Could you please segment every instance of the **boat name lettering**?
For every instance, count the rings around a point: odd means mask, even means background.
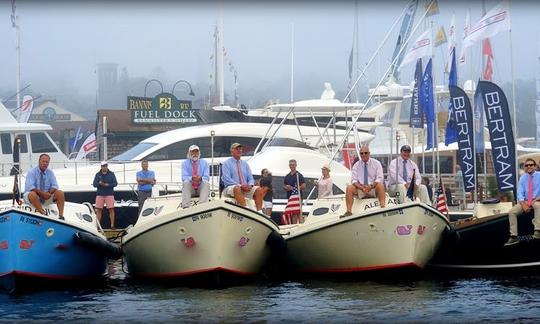
[[[364,207],[364,211],[365,210],[377,207],[379,206],[379,202],[375,200],[376,201],[373,201],[368,204],[367,203]]]
[[[22,216],[20,218],[20,222],[27,223],[33,225],[42,226],[43,222],[39,220],[30,217]]]
[[[195,222],[202,219],[207,219],[212,217],[212,213],[204,213],[197,215],[193,215],[192,217],[192,221]]]
[[[0,217],[0,223],[4,223],[9,221],[10,219],[9,215],[5,215],[5,216]]]
[[[227,215],[231,218],[237,220],[241,222],[243,222],[244,218],[243,216],[235,214],[229,212]]]
[[[391,216],[403,214],[403,210],[401,209],[397,209],[399,210],[395,210],[387,212],[384,213],[383,216]]]
[[[397,198],[392,198],[392,197],[388,199],[388,204],[396,204],[397,206],[398,202]]]

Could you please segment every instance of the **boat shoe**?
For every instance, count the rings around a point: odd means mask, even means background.
[[[533,235],[533,239],[540,239],[540,230],[535,230]]]
[[[519,243],[519,239],[515,236],[510,236],[508,240],[504,245],[505,246],[509,246]]]

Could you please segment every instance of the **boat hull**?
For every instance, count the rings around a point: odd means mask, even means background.
[[[442,215],[432,208],[416,202],[400,205],[390,205],[383,209],[378,207],[369,209],[365,212],[353,212],[353,216],[339,217],[345,211],[338,207],[345,205],[330,201],[319,205],[315,206],[314,212],[326,208],[329,212],[325,219],[307,226],[301,225],[287,237],[286,235],[289,262],[295,270],[303,272],[326,273],[360,272],[408,268],[422,269],[434,254],[439,244],[441,236],[447,228],[447,222]],[[321,217],[310,214],[310,217]],[[366,207],[371,203],[366,202]]]
[[[226,273],[238,276],[250,276],[259,272],[270,255],[269,237],[278,232],[277,225],[262,215],[251,210],[222,201],[213,201],[185,209],[178,208],[179,200],[159,197],[147,200],[139,223],[129,230],[123,241],[123,248],[129,273],[135,277],[176,278],[212,273]],[[150,210],[161,210],[161,215],[142,216]],[[150,221],[147,217],[154,217]]]
[[[4,290],[12,291],[18,288],[17,283],[31,282],[34,284],[40,282],[50,284],[102,277],[106,271],[107,261],[106,256],[91,248],[82,246],[74,241],[73,237],[78,232],[90,233],[83,228],[61,221],[56,218],[37,214],[14,208],[0,211],[0,287]]]
[[[532,238],[534,229],[532,224],[533,212],[518,217],[519,243],[511,246],[504,246],[509,236],[509,227],[508,214],[501,214],[465,221],[456,222],[454,226],[459,238],[458,240],[451,240],[445,241],[430,263],[434,268],[441,269],[491,270],[520,269],[535,269],[540,268],[540,241]]]

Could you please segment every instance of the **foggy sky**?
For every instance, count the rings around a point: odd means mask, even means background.
[[[292,25],[294,25],[294,87],[313,89],[295,94],[295,100],[320,96],[324,81],[331,81],[337,91],[344,89],[348,81],[348,59],[352,44],[354,16],[354,1],[301,1],[289,3],[285,1],[233,2],[199,2],[149,1],[33,1],[17,0],[17,13],[21,30],[21,76],[23,85],[31,83],[33,87],[52,92],[66,85],[84,95],[94,95],[97,89],[96,64],[102,62],[113,62],[127,68],[130,77],[151,77],[159,66],[165,71],[164,79],[172,81],[183,79],[193,83],[210,83],[214,28],[221,9],[224,23],[224,43],[227,53],[226,62],[232,61],[238,73],[240,97],[253,89],[266,89],[268,98],[278,98],[287,101],[290,95]],[[528,79],[536,77],[538,70],[540,16],[540,4],[535,1],[511,1],[512,32],[503,32],[491,39],[495,57],[494,82],[510,82],[512,74],[510,52],[512,48],[515,79]],[[367,62],[405,6],[406,1],[359,1],[359,54],[361,63]],[[0,34],[2,38],[0,89],[14,91],[16,74],[16,34],[11,25],[11,3],[3,0],[0,4]],[[439,1],[440,13],[432,18],[434,26],[444,25],[447,31],[452,14],[456,14],[456,20],[459,51],[466,10],[470,8],[472,25],[481,18],[481,0],[467,1]],[[381,56],[367,71],[370,83],[377,83],[390,61],[399,28],[399,23],[383,48]],[[442,67],[447,56],[445,44],[435,52],[434,71],[437,84],[443,84]],[[477,79],[479,74],[479,56],[471,63],[459,67],[460,84],[466,77]],[[409,84],[412,77],[413,64],[402,72],[402,83]],[[229,94],[232,90],[232,75],[225,69],[225,89]],[[487,11],[500,1],[487,1]],[[165,91],[170,90],[172,84],[164,83]],[[420,30],[412,37],[412,41],[421,34]],[[472,51],[480,52],[478,44]],[[419,6],[417,19],[422,11]]]

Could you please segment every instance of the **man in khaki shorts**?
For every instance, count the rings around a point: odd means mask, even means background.
[[[347,186],[346,193],[346,205],[347,211],[341,216],[343,217],[352,216],[353,196],[357,194],[359,198],[377,197],[381,208],[385,208],[385,192],[383,183],[384,179],[383,169],[381,163],[377,160],[370,157],[370,151],[368,145],[363,145],[360,150],[360,160],[353,165],[351,176],[351,184]]]
[[[108,164],[106,161],[102,161],[100,171],[96,173],[93,183],[93,186],[97,188],[95,207],[96,205],[96,214],[99,222],[101,222],[103,208],[106,206],[109,212],[110,224],[112,230],[116,230],[115,223],[115,216],[114,205],[115,201],[114,196],[114,187],[116,187],[118,183],[114,173],[108,169]]]
[[[254,186],[255,182],[250,168],[246,161],[241,160],[243,149],[241,143],[233,143],[230,148],[231,157],[223,162],[222,167],[222,180],[225,187],[224,193],[230,197],[234,197],[238,204],[245,207],[246,203],[245,199],[246,197],[254,199],[257,211],[259,211],[262,215],[262,199],[264,195],[263,191],[258,186]]]

